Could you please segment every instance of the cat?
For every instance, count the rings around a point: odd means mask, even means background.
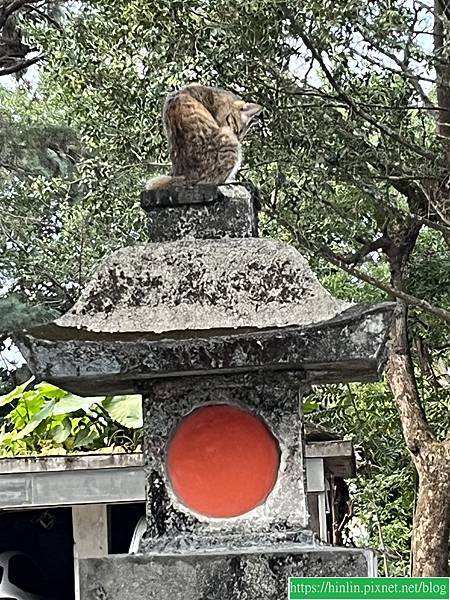
[[[196,84],[192,84],[167,96],[163,111],[163,121],[169,144],[172,166],[171,175],[157,177],[147,181],[146,190],[162,189],[175,185],[194,185],[200,183],[222,184],[233,180],[240,167],[241,159],[241,140],[247,131],[252,120],[263,109],[260,105],[244,101],[232,93],[221,89]]]

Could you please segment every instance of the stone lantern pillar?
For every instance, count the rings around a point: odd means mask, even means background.
[[[373,576],[375,560],[370,550],[334,548],[318,544],[309,528],[305,484],[302,400],[313,384],[376,380],[384,363],[392,304],[350,306],[332,297],[320,284],[303,257],[285,242],[257,238],[258,201],[254,190],[242,186],[226,185],[143,193],[142,206],[147,213],[151,243],[121,249],[104,260],[72,310],[52,324],[21,334],[19,344],[33,372],[41,378],[82,395],[142,393],[144,410],[144,448],[147,482],[147,530],[141,542],[141,554],[84,560],[81,566],[81,587],[83,600],[182,600],[213,600],[276,599],[287,596],[288,576]]]

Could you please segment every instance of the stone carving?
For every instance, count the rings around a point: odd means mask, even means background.
[[[141,543],[142,555],[82,560],[82,600],[95,600],[101,596],[113,600],[185,600],[244,600],[249,598],[274,600],[285,594],[288,576],[357,576],[374,574],[374,559],[370,551],[318,548],[308,526],[304,466],[304,444],[301,399],[314,383],[374,380],[378,377],[386,357],[386,344],[393,304],[350,306],[332,297],[320,284],[303,257],[285,242],[256,238],[258,203],[254,191],[237,186],[201,187],[144,193],[142,201],[148,215],[151,243],[118,250],[102,263],[73,309],[55,322],[18,335],[17,341],[35,375],[80,394],[142,393],[144,410],[144,448],[147,483],[147,530]],[[242,407],[259,417],[275,437],[281,453],[276,483],[264,502],[238,517],[212,518],[199,514],[184,505],[171,486],[166,466],[167,446],[178,424],[196,408],[215,403]]]

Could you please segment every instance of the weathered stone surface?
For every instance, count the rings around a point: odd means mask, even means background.
[[[164,333],[189,330],[199,332],[215,329],[235,329],[244,327],[269,328],[316,323],[333,317],[350,305],[333,298],[320,284],[304,258],[294,248],[280,241],[265,239],[248,238],[231,240],[199,240],[139,245],[122,249],[114,253],[103,262],[72,309],[55,323],[62,327],[75,327],[94,332],[113,333],[140,332]]]
[[[305,531],[308,527],[304,465],[304,446],[300,396],[309,391],[309,385],[304,383],[302,373],[266,371],[262,373],[207,377],[189,377],[150,381],[144,399],[144,451],[147,482],[147,532],[142,543],[142,551],[174,552],[182,550],[231,549],[235,550],[256,547],[269,542],[311,541],[313,536]],[[167,445],[174,430],[185,416],[200,406],[222,403],[240,406],[260,416],[278,441],[281,453],[278,480],[264,504],[238,517],[214,519],[200,515],[185,507],[174,494],[166,472]]]
[[[306,371],[310,380],[315,383],[327,383],[353,381],[372,381],[377,379],[385,361],[387,336],[393,309],[391,302],[368,307],[363,305],[351,308],[332,319],[308,326],[255,330],[184,331],[165,336],[158,336],[141,333],[107,335],[51,325],[37,328],[16,336],[16,341],[32,371],[36,376],[79,394],[139,393],[144,389],[148,379],[165,376],[235,372],[249,372],[262,369],[278,370],[301,369]]]
[[[323,547],[309,548],[293,546],[289,549],[265,548],[254,552],[213,554],[155,555],[111,555],[105,558],[81,560],[81,586],[84,600],[279,600],[287,597],[288,577],[366,577],[375,575],[375,557],[371,550]]]
[[[150,240],[154,242],[172,240],[191,239],[237,238],[257,237],[257,213],[259,206],[256,189],[249,185],[242,185],[230,184],[219,186],[200,184],[190,188],[173,187],[161,190],[143,192],[141,204],[147,215]]]
[[[144,398],[144,447],[147,483],[147,530],[140,544],[146,556],[116,556],[82,561],[81,590],[82,600],[275,600],[285,596],[288,576],[365,576],[374,574],[373,554],[365,550],[317,548],[308,527],[305,487],[303,433],[298,394],[307,392],[312,383],[376,380],[384,363],[387,337],[394,305],[351,306],[332,297],[318,282],[302,255],[283,242],[256,238],[256,199],[245,187],[198,187],[187,190],[166,191],[142,197],[153,242],[119,250],[104,261],[72,310],[54,323],[20,334],[16,339],[35,376],[82,395],[142,393]],[[281,453],[278,480],[263,504],[238,517],[218,519],[206,518],[185,507],[173,491],[166,473],[167,445],[176,426],[193,409],[213,403],[235,404],[260,415],[278,441]]]

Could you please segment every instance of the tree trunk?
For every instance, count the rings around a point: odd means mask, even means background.
[[[438,139],[441,143],[443,153],[446,163],[447,177],[443,180],[434,182],[431,186],[429,200],[437,221],[441,221],[444,226],[448,226],[450,217],[449,189],[449,182],[448,171],[450,167],[450,58],[448,46],[449,38],[450,0],[434,0],[434,25],[433,29],[434,45],[434,64],[436,75],[436,92],[438,108],[437,115],[437,129]],[[443,232],[443,238],[450,247],[450,236],[449,232]]]
[[[440,442],[436,441],[428,425],[423,411],[418,393],[407,333],[407,309],[402,301],[398,301],[391,332],[391,345],[387,371],[387,378],[399,412],[404,438],[418,472],[418,496],[414,519],[412,536],[413,576],[448,576],[450,512],[450,439]]]
[[[450,14],[450,9],[448,0],[434,0],[434,65],[436,73],[436,92],[438,103],[438,132],[445,146],[447,161],[449,160],[450,128],[450,67],[448,60],[446,21]]]
[[[425,451],[421,460],[415,460],[419,475],[419,482],[417,502],[414,518],[412,542],[413,563],[412,576],[417,577],[431,577],[435,576],[448,577],[449,534],[450,530],[450,471],[449,454],[446,442],[433,442]]]

